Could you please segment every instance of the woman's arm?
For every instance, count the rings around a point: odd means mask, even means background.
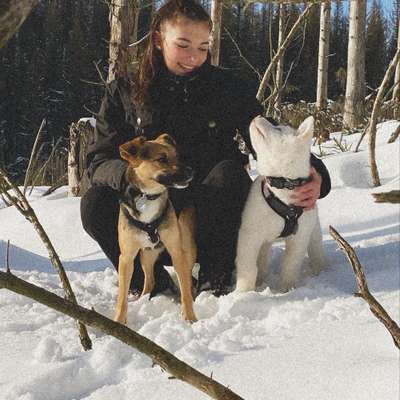
[[[120,158],[119,151],[119,146],[134,136],[134,129],[135,121],[131,104],[127,104],[127,86],[119,81],[113,81],[108,84],[105,92],[98,115],[96,117],[96,126],[93,141],[88,145],[87,163],[89,178],[93,185],[106,185],[111,187],[116,190],[120,190],[123,183],[122,180],[128,164]]]

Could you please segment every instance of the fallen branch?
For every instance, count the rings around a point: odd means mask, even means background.
[[[22,193],[17,186],[13,184],[2,169],[0,167],[0,190],[8,201],[13,204],[28,221],[32,223],[36,231],[43,242],[49,254],[50,260],[57,271],[60,277],[67,299],[76,304],[77,303],[76,298],[73,292],[67,276],[60,260],[50,240],[26,198]],[[81,344],[85,350],[90,350],[92,346],[91,341],[88,335],[86,328],[83,324],[79,323],[78,325]]]
[[[329,229],[331,235],[339,244],[341,248],[345,251],[354,271],[356,278],[358,290],[356,296],[363,298],[368,304],[373,314],[385,325],[392,337],[396,347],[400,349],[400,329],[396,322],[392,320],[386,311],[369,291],[365,275],[362,267],[354,250],[339,234],[331,225]]]
[[[377,203],[400,203],[400,190],[393,190],[389,192],[375,193],[372,194],[372,195]]]
[[[50,187],[49,188],[47,191],[42,194],[42,197],[48,196],[49,195],[61,187],[67,185],[68,183],[68,178],[67,174],[64,174],[57,182]]]
[[[69,316],[91,327],[99,329],[103,332],[112,336],[132,347],[151,358],[153,362],[169,373],[175,378],[188,383],[209,396],[214,399],[223,400],[243,400],[240,396],[221,384],[196,370],[150,340],[132,330],[126,326],[112,320],[92,310],[87,309],[72,302],[62,298],[51,292],[20,279],[8,272],[0,272],[0,289],[5,288],[14,292],[30,298],[53,309]]]
[[[394,143],[399,136],[400,134],[400,123],[394,132],[393,132],[388,141],[388,143]]]

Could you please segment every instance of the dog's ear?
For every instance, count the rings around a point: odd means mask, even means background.
[[[159,135],[156,140],[158,142],[174,146],[175,147],[176,147],[176,143],[174,139],[169,135],[165,133],[160,135]]]
[[[314,117],[310,116],[304,120],[300,125],[298,129],[298,136],[308,140],[313,138],[314,130]]]
[[[121,158],[127,161],[132,164],[137,164],[138,162],[138,157],[140,149],[144,144],[146,142],[146,138],[144,136],[140,136],[136,138],[119,146],[119,150],[120,152]]]

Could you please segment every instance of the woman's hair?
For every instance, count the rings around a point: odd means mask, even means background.
[[[164,22],[175,22],[178,18],[183,17],[196,22],[202,22],[207,23],[211,31],[212,23],[210,16],[201,5],[194,0],[167,0],[160,8],[154,16],[151,23],[148,36],[143,53],[140,58],[138,69],[134,81],[134,103],[141,105],[148,103],[148,94],[150,85],[155,75],[159,70],[163,62],[162,53],[155,46],[154,40],[155,32],[160,31]]]

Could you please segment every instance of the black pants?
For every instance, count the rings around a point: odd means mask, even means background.
[[[176,190],[170,190],[170,197],[175,209],[178,213],[186,206],[193,204],[196,209],[196,239],[198,250],[198,260],[200,264],[199,285],[209,282],[212,290],[223,291],[230,285],[236,252],[236,243],[242,210],[250,187],[251,181],[241,164],[228,160],[220,163],[214,167],[204,181],[200,184],[196,184],[188,189]],[[119,212],[118,193],[109,187],[105,186],[94,186],[88,190],[81,200],[81,217],[84,230],[96,241],[117,270],[120,251],[118,243],[118,233],[117,229]],[[166,273],[162,265],[169,265],[165,253],[157,262],[155,268],[156,287],[155,291],[161,291],[165,289]],[[134,274],[132,279],[131,288],[139,290],[143,287],[143,273],[140,267],[139,256],[135,258]]]

